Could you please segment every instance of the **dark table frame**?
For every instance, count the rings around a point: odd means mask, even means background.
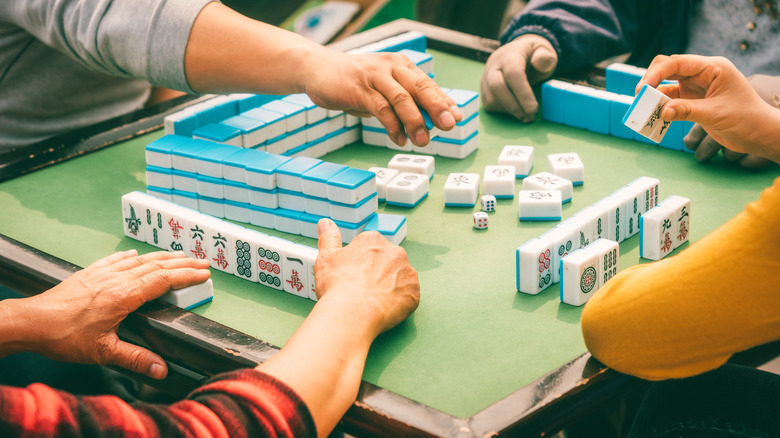
[[[608,369],[586,353],[468,418],[454,417],[367,382],[362,382],[357,400],[343,418],[342,430],[358,436],[451,436],[466,437],[489,436],[533,436],[553,433],[585,417],[639,385],[640,381]],[[135,311],[121,324],[119,334],[124,339],[152,349],[168,361],[170,372],[164,381],[153,381],[137,374],[132,376],[181,398],[212,375],[241,367],[253,367],[271,357],[279,348],[198,315],[163,303],[150,302]],[[0,182],[76,156],[106,147],[160,127],[165,115],[177,111],[195,98],[181,98],[11,152],[0,155]],[[37,294],[54,286],[81,268],[0,234],[0,284],[27,295]],[[330,45],[339,50],[347,50],[409,31],[419,31],[427,36],[430,48],[484,62],[499,42],[407,20],[397,20]],[[775,356],[780,345],[776,343],[749,357],[746,362],[761,363]]]

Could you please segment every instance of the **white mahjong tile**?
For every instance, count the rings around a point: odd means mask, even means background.
[[[489,165],[484,167],[483,184],[483,193],[493,195],[497,198],[513,198],[515,190],[515,168],[511,165]]]
[[[599,256],[595,253],[580,249],[573,252],[561,259],[561,281],[560,286],[561,290],[560,295],[561,301],[569,305],[578,306],[584,305],[599,287],[598,274]]]
[[[391,169],[395,169],[401,172],[417,173],[427,175],[429,179],[433,176],[435,169],[435,162],[434,157],[424,155],[396,154],[388,163],[387,167]]]
[[[571,181],[548,172],[539,172],[523,179],[523,190],[557,190],[561,192],[562,203],[566,203],[571,202],[573,190],[573,185]]]
[[[520,190],[518,193],[518,219],[522,221],[560,221],[562,214],[561,192],[556,190]]]
[[[380,202],[384,202],[386,197],[386,186],[399,172],[398,170],[394,169],[376,167],[372,167],[367,170],[376,174],[376,188],[379,199]]]
[[[689,240],[690,228],[690,221],[691,203],[690,199],[683,197],[674,195],[667,197],[658,205],[675,210],[675,219],[673,222],[674,231],[673,232],[675,250]]]
[[[557,227],[567,229],[574,232],[574,249],[579,249],[585,247],[595,240],[595,227],[594,222],[591,218],[575,215],[557,225]]]
[[[641,216],[640,221],[640,257],[652,260],[659,260],[663,258],[673,251],[675,247],[674,244],[676,228],[675,223],[677,211],[669,208],[658,206],[650,210]]]
[[[146,206],[148,199],[145,194],[138,192],[131,192],[122,196],[123,222],[123,226],[124,234],[129,237],[146,243],[146,236],[145,232],[146,228]]]
[[[575,232],[571,230],[563,228],[555,227],[540,236],[539,239],[547,241],[552,244],[552,255],[553,277],[553,282],[556,283],[560,282],[560,260],[571,252],[577,249],[577,245],[575,243]]]
[[[623,121],[626,126],[657,143],[662,140],[671,122],[667,121],[660,117],[660,111],[664,104],[670,100],[670,98],[654,88],[648,85],[644,85],[636,97]]]
[[[213,283],[211,279],[207,279],[206,282],[179,289],[171,290],[158,298],[175,306],[188,310],[213,300]]]
[[[609,211],[603,208],[595,206],[588,206],[576,213],[574,216],[583,217],[591,221],[593,229],[592,238],[591,242],[601,238],[607,238],[609,230],[608,224],[609,222]]]
[[[479,193],[479,189],[480,175],[475,173],[450,173],[448,176],[444,186],[444,200],[445,206],[456,207],[473,207],[476,203]]]
[[[643,191],[643,196],[640,202],[642,202],[644,211],[647,211],[659,204],[660,181],[658,179],[645,176],[642,176],[627,184],[629,186],[639,188]]]
[[[626,206],[626,223],[624,235],[626,239],[638,234],[639,230],[639,219],[646,210],[644,208],[645,191],[639,187],[625,186],[609,195],[614,198],[622,199]]]
[[[593,206],[607,211],[607,217],[606,236],[601,236],[613,241],[622,242],[625,238],[626,217],[627,215],[626,204],[624,200],[616,197],[608,196],[596,202]]]
[[[401,172],[386,186],[386,203],[390,205],[394,205],[411,208],[415,206],[427,196],[429,191],[429,180],[427,176],[411,173]]]
[[[529,175],[534,163],[534,149],[532,146],[510,145],[505,145],[498,158],[498,164],[503,165],[511,165],[515,167],[515,174],[516,178],[524,178]]]
[[[553,283],[553,273],[554,269],[552,263],[553,258],[552,253],[553,250],[552,245],[549,241],[538,239],[531,239],[516,249],[515,259],[516,275],[516,287],[519,292],[535,295],[539,293]]]
[[[548,170],[552,173],[572,181],[573,185],[582,185],[584,181],[584,166],[578,154],[574,152],[569,153],[551,154],[548,155]]]
[[[598,288],[602,287],[609,280],[616,275],[619,270],[619,244],[614,241],[602,238],[597,240],[586,247],[585,250],[594,253],[599,257],[598,268]]]

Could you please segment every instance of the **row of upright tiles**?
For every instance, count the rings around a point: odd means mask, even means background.
[[[210,215],[313,238],[317,237],[316,224],[323,217],[330,217],[339,226],[344,241],[349,242],[367,227],[375,229],[396,244],[405,236],[405,217],[397,215],[376,214],[378,201],[375,173],[307,157],[287,157],[258,150],[218,144],[209,141],[174,135],[168,135],[146,146],[147,173],[147,192],[175,203]]]
[[[129,237],[169,251],[182,251],[187,257],[208,260],[212,268],[237,277],[316,301],[313,266],[318,253],[317,249],[236,225],[162,199],[139,192],[132,192],[122,196],[123,222],[124,234]]]
[[[545,120],[595,132],[681,151],[692,152],[684,146],[683,139],[693,126],[693,122],[683,121],[672,122],[662,141],[657,144],[627,127],[621,122],[634,100],[635,88],[647,69],[625,64],[616,63],[606,67],[606,90],[586,86],[557,80],[550,80],[542,84],[542,116]]]
[[[516,249],[516,285],[519,292],[537,294],[552,284],[560,282],[559,261],[571,252],[585,247],[599,239],[606,239],[619,243],[638,234],[640,226],[640,218],[659,203],[660,180],[643,175],[590,206],[586,207],[540,236],[526,242]],[[543,267],[538,263],[547,260]]]

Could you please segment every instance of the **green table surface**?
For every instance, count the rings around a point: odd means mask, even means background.
[[[605,136],[542,121],[525,126],[508,117],[480,113],[479,151],[462,160],[436,157],[436,172],[428,199],[412,210],[380,205],[380,212],[408,215],[408,236],[401,245],[408,253],[410,262],[418,271],[421,284],[421,306],[406,322],[375,340],[364,373],[365,380],[454,416],[468,417],[585,352],[579,325],[581,309],[560,303],[557,283],[535,297],[515,292],[514,249],[554,226],[555,222],[518,222],[516,200],[499,200],[486,231],[473,230],[471,213],[479,209],[443,207],[443,186],[448,172],[483,172],[484,165],[495,164],[501,148],[508,143],[535,146],[535,172],[547,170],[546,154],[577,151],[586,166],[585,185],[575,188],[573,201],[562,208],[565,219],[643,174],[661,179],[661,198],[676,194],[692,199],[691,238],[694,242],[739,212],[768,186],[777,172],[776,168],[750,173],[718,160],[703,166],[691,154]],[[81,266],[114,252],[134,248],[143,253],[155,248],[123,236],[120,197],[126,192],[145,189],[145,145],[163,135],[160,130],[0,184],[0,233]],[[214,271],[215,301],[195,309],[196,313],[276,345],[282,347],[315,303]],[[478,90],[483,64],[434,51],[436,78],[443,87]],[[356,143],[328,155],[323,159],[361,168],[386,165],[396,151]],[[621,268],[640,263],[637,236],[621,243]],[[293,241],[316,247],[313,239],[270,231]]]

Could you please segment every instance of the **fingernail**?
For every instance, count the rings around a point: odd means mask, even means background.
[[[184,257],[185,255],[186,254],[182,251],[176,251],[172,252],[172,254],[177,257]]]
[[[463,117],[463,115],[461,111],[457,105],[454,105],[450,107],[450,111],[451,113],[457,121],[460,121]]]
[[[150,366],[149,371],[149,375],[154,378],[159,380],[163,378],[165,374],[164,368],[161,364],[157,363],[154,363]]]
[[[676,110],[673,108],[664,108],[661,115],[662,118],[668,120],[674,120],[676,117]]]
[[[318,235],[320,235],[326,232],[332,228],[332,226],[335,226],[335,223],[331,220],[327,218],[323,218],[318,221],[317,227],[317,231]]]
[[[399,146],[403,146],[406,144],[407,138],[405,134],[406,133],[400,132],[397,138],[397,143]]]
[[[416,132],[415,136],[415,140],[416,144],[421,146],[427,144],[429,140],[427,130],[425,129],[420,129]]]
[[[441,125],[445,128],[450,128],[455,126],[456,122],[451,112],[449,111],[444,111],[440,116],[440,121]]]

